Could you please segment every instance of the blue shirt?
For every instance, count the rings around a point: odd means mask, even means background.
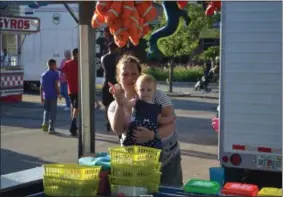
[[[56,86],[55,86],[59,79],[59,73],[57,71],[53,70],[46,70],[41,76],[41,85],[43,89],[43,95],[44,99],[57,99],[58,96],[56,90]]]

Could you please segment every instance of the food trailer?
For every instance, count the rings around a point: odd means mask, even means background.
[[[36,33],[40,31],[40,19],[33,17],[7,16],[0,16],[0,27],[1,31],[0,38],[1,60],[1,68],[0,72],[1,76],[1,91],[0,98],[1,102],[18,102],[22,101],[23,88],[24,66],[21,62],[21,47],[25,37],[26,36],[32,33]]]

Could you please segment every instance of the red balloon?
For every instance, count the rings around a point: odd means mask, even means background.
[[[215,7],[214,7],[210,5],[209,5],[206,10],[205,13],[206,16],[212,16],[213,15],[215,10],[216,10]]]
[[[180,9],[184,9],[186,6],[188,2],[189,1],[177,1],[178,6]]]
[[[219,132],[219,119],[217,118],[213,118],[212,121],[212,128],[213,128],[215,132]]]

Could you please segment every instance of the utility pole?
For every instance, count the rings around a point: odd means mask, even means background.
[[[95,115],[93,106],[95,97],[95,79],[96,75],[95,54],[95,30],[91,26],[91,20],[95,7],[95,3],[90,1],[80,1],[79,4],[79,33],[80,37],[79,44],[79,89],[80,115],[79,140],[79,156],[95,153]]]

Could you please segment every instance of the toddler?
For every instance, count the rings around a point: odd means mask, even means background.
[[[156,81],[151,75],[144,74],[139,77],[136,82],[136,89],[138,97],[128,101],[125,98],[124,105],[127,107],[132,109],[133,116],[134,120],[129,124],[127,136],[123,144],[124,146],[135,145],[141,145],[161,149],[162,147],[161,140],[157,132],[158,124],[167,124],[173,122],[173,116],[167,117],[161,117],[162,106],[153,102],[156,90]],[[153,131],[154,131],[155,135],[154,139],[150,141],[143,144],[138,144],[133,137],[134,130],[135,130],[140,126],[141,126]]]

